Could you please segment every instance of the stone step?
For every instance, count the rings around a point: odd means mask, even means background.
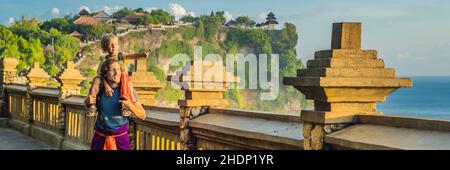
[[[377,57],[377,51],[375,50],[370,50],[352,49],[335,49],[331,50],[324,50],[316,51],[314,55],[314,58],[317,59],[336,58],[357,58],[376,59]]]
[[[373,88],[378,87],[386,87],[384,88],[393,87],[411,87],[412,83],[411,79],[407,78],[358,78],[326,77],[283,77],[283,84],[297,86],[312,86],[331,87],[369,87]]]
[[[362,77],[387,78],[391,77],[391,78],[395,77],[395,69],[389,68],[313,68],[309,69],[298,69],[297,72],[297,76],[300,77],[304,76],[315,77],[313,76],[322,77]]]
[[[384,61],[380,59],[371,59],[351,58],[332,58],[330,59],[316,59],[307,61],[307,68],[325,68],[329,67],[334,68],[384,68],[385,66]]]
[[[186,91],[185,94],[185,99],[191,100],[196,99],[194,100],[203,99],[222,99],[223,97],[223,92],[221,91],[211,91],[207,92],[201,91]]]
[[[187,107],[202,106],[216,106],[223,107],[228,105],[229,104],[228,100],[222,99],[199,99],[195,100],[178,100],[178,105],[181,106]]]
[[[340,112],[324,111],[306,110],[302,110],[301,113],[301,120],[306,122],[310,122],[326,124],[337,123],[354,123],[355,121],[356,115],[381,115],[384,113],[380,112],[367,112],[363,113],[357,112]]]

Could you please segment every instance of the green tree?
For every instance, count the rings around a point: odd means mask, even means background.
[[[31,38],[40,38],[43,31],[38,27],[42,24],[42,22],[34,17],[33,17],[30,19],[29,19],[22,15],[21,20],[15,22],[10,28],[10,29],[13,33],[26,39]]]
[[[133,13],[134,11],[125,7],[125,8],[122,9],[112,14],[112,17],[115,19],[119,20]]]
[[[167,12],[161,9],[156,9],[158,10],[152,10],[150,14],[153,18],[155,23],[159,23],[162,24],[167,23],[171,21],[172,21],[172,16]]]
[[[242,25],[240,26],[247,27],[251,28],[257,23],[251,19],[247,16],[240,16],[238,17],[237,17],[235,21],[238,23],[236,24]]]
[[[281,32],[281,41],[286,44],[290,48],[295,48],[296,44],[297,46],[298,37],[295,25],[290,23],[285,23],[285,27]]]
[[[1,25],[0,26],[0,47],[1,47],[9,43],[10,43],[16,39],[18,38],[5,26]]]
[[[203,21],[200,20],[197,24],[196,26],[196,30],[195,35],[200,38],[204,38],[205,31],[205,27],[204,26]]]
[[[35,39],[31,38],[28,41],[22,37],[19,37],[18,44],[20,55],[19,60],[20,58],[19,64],[21,64],[24,68],[25,66],[24,65],[30,66],[35,62],[39,62],[40,64],[44,64],[45,60],[45,59],[42,48],[41,49],[41,44],[39,39]]]
[[[66,18],[56,18],[49,21],[45,21],[41,27],[41,29],[48,31],[52,28],[54,28],[62,32],[66,33],[70,33],[70,29],[69,31],[70,25]]]
[[[183,16],[180,20],[186,22],[196,22],[194,21],[198,20],[198,18],[190,15],[185,15],[187,16]]]
[[[138,8],[134,11],[137,12],[143,13],[144,12],[143,8]]]

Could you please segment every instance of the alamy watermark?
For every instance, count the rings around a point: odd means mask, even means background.
[[[277,98],[279,93],[279,54],[272,54],[268,56],[267,54],[258,54],[258,56],[252,53],[249,53],[245,55],[240,53],[236,54],[226,54],[224,66],[222,58],[220,55],[212,53],[203,57],[202,52],[202,46],[194,46],[193,66],[187,67],[182,67],[185,68],[177,71],[182,73],[182,75],[193,75],[194,83],[191,85],[195,88],[212,89],[217,89],[226,88],[231,89],[235,88],[240,89],[244,89],[248,86],[248,89],[261,89],[260,100],[273,100]],[[178,66],[181,64],[183,65],[192,60],[187,54],[177,54],[172,57],[170,66]],[[172,76],[171,81],[172,87],[177,89],[181,86],[186,88],[188,84],[186,82],[176,84],[180,74],[176,74],[179,76]],[[225,82],[233,82],[234,77],[239,77],[240,81],[236,84],[227,85]],[[270,65],[267,63],[270,58]],[[224,74],[226,70],[229,74]],[[183,77],[185,81],[188,77]]]

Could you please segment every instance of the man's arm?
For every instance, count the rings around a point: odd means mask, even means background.
[[[125,98],[126,99],[119,101],[122,102],[122,108],[125,109],[129,109],[134,115],[140,119],[144,120],[146,118],[146,114],[145,110],[142,105],[142,104],[138,102],[138,98],[137,93],[133,88],[132,94],[136,100],[136,102],[134,103],[130,102],[130,100],[124,96]]]
[[[143,107],[141,103],[137,102],[133,104],[132,105],[130,108],[130,109],[134,114],[134,115],[140,119],[144,120],[146,117],[145,109]]]

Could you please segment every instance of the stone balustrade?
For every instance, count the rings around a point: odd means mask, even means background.
[[[421,119],[395,116],[385,116],[376,110],[376,102],[383,102],[389,94],[399,87],[409,87],[413,84],[410,79],[396,78],[394,68],[384,68],[384,60],[377,59],[376,50],[361,50],[361,23],[335,23],[333,27],[331,49],[318,51],[314,55],[314,59],[307,62],[307,68],[298,70],[298,77],[287,77],[283,79],[284,84],[291,85],[298,89],[309,99],[314,100],[315,110],[302,110],[299,115],[230,109],[224,108],[228,103],[223,94],[231,83],[235,83],[240,80],[233,76],[222,65],[211,61],[203,62],[189,62],[176,75],[168,76],[168,80],[172,81],[179,85],[184,93],[184,98],[178,101],[179,108],[170,108],[158,106],[154,96],[164,84],[156,79],[153,73],[147,71],[148,66],[145,60],[137,60],[136,69],[132,74],[134,85],[147,113],[147,119],[141,120],[131,117],[129,134],[133,150],[170,150],[193,149],[203,150],[216,149],[379,149],[448,149],[450,145],[444,141],[450,140],[450,121]],[[86,96],[79,95],[80,88],[78,84],[84,79],[74,67],[73,62],[69,61],[65,69],[55,77],[60,84],[55,88],[47,87],[45,79],[51,78],[35,63],[26,77],[18,77],[15,69],[17,59],[3,59],[0,71],[3,81],[1,85],[2,117],[8,117],[8,126],[41,140],[57,149],[89,149],[96,117],[87,117],[83,101]],[[207,79],[203,73],[210,68],[217,69],[216,73],[222,78]],[[200,73],[196,72],[195,67],[200,68]]]

